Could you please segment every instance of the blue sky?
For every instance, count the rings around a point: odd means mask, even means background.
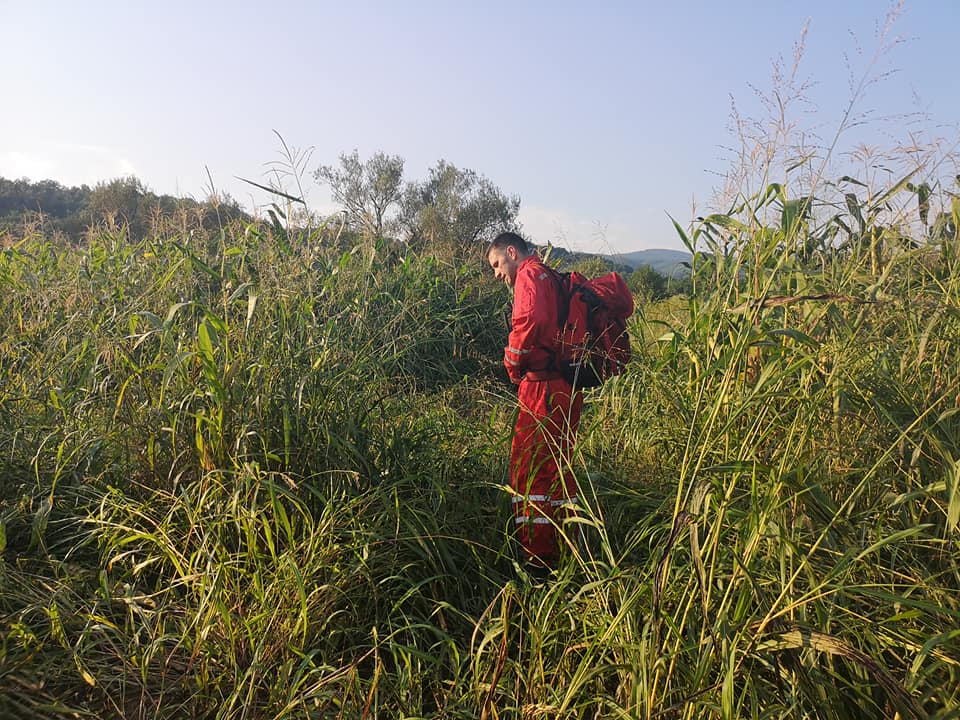
[[[885,2],[566,2],[181,2],[66,2],[0,0],[0,67],[4,67],[5,108],[0,113],[0,175],[80,184],[134,173],[156,192],[204,196],[208,167],[216,186],[248,206],[268,202],[267,196],[233,179],[235,175],[263,181],[266,163],[280,158],[276,129],[292,147],[313,149],[310,170],[356,148],[365,157],[378,150],[404,157],[407,180],[421,179],[440,158],[478,172],[521,200],[521,220],[532,239],[582,250],[629,251],[654,247],[680,247],[667,213],[686,224],[694,199],[703,213],[729,164],[731,98],[744,115],[761,112],[753,89],[769,92],[773,62],[781,55],[788,64],[805,23],[809,21],[800,76],[811,82],[802,122],[830,138],[850,98],[850,76],[893,74],[868,87],[857,107],[874,119],[846,136],[845,142],[897,142],[910,131],[940,136],[957,145],[960,101],[953,57],[960,2],[944,0],[906,2],[892,32],[903,40],[873,63],[878,28],[892,6]],[[320,212],[331,208],[326,190],[308,177],[309,201]],[[890,121],[882,117],[923,114]]]

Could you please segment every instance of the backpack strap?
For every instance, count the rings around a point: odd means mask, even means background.
[[[564,329],[568,318],[570,297],[567,289],[570,282],[570,273],[561,273],[549,266],[545,266],[554,282],[557,292],[557,330],[559,335]],[[550,364],[547,369],[552,373],[559,372],[559,367],[557,361],[557,353],[556,351],[551,354]]]
[[[557,292],[557,313],[558,329],[562,329],[565,325],[567,320],[569,309],[569,296],[567,288],[569,287],[570,273],[561,273],[549,266],[545,266],[553,279]]]

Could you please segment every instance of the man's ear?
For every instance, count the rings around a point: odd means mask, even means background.
[[[516,261],[518,257],[518,253],[516,248],[509,244],[506,248],[507,253],[511,259],[511,260]]]

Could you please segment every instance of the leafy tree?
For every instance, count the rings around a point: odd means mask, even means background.
[[[662,299],[668,295],[667,289],[668,279],[649,265],[641,265],[627,276],[628,286],[635,297],[644,299],[648,301]]]
[[[140,237],[149,225],[149,216],[156,199],[155,195],[149,191],[139,179],[134,176],[128,176],[98,183],[91,192],[87,201],[86,213],[93,224],[106,219],[114,222],[118,221],[128,226],[132,234]]]
[[[13,180],[0,177],[0,235],[4,231],[11,231],[15,237],[21,235],[29,228],[42,227],[44,231],[52,236],[63,234],[74,241],[79,240],[85,227],[81,214],[91,191],[88,186],[66,187],[53,180],[42,180],[34,183],[25,178]]]
[[[0,177],[0,217],[9,218],[17,218],[25,212],[40,212],[56,218],[60,218],[79,213],[83,209],[91,188],[84,186],[68,188],[53,180],[46,180],[32,182],[24,178],[13,180]]]
[[[462,170],[441,159],[423,182],[408,184],[403,195],[400,219],[410,243],[416,246],[427,244],[469,245],[499,231],[517,229],[517,217],[520,201],[518,197],[506,195],[488,179],[472,170]]]
[[[329,185],[334,199],[343,206],[351,220],[359,225],[364,233],[372,237],[383,237],[388,221],[387,214],[392,206],[399,202],[402,193],[403,159],[398,156],[390,156],[378,151],[367,161],[361,161],[357,149],[351,153],[340,155],[339,166],[320,166],[313,174],[318,183]]]

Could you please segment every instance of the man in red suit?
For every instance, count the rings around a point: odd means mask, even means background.
[[[504,359],[509,378],[517,385],[520,409],[512,440],[510,471],[516,532],[528,565],[540,572],[556,567],[560,553],[560,536],[563,519],[574,512],[578,501],[576,483],[570,464],[582,407],[582,393],[575,391],[556,369],[555,360],[558,351],[559,311],[566,301],[555,273],[544,265],[517,233],[501,233],[491,244],[486,258],[497,277],[514,290],[512,324]]]

